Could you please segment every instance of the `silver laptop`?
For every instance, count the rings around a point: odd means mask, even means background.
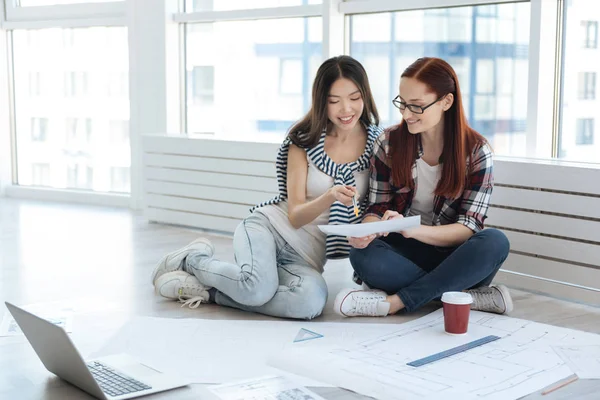
[[[101,399],[128,399],[180,387],[189,384],[178,377],[164,373],[141,363],[126,354],[115,355],[88,361],[84,361],[64,329],[30,313],[10,303],[5,304],[46,368],[51,372],[95,397]]]

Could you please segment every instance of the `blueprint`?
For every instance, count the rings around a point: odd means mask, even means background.
[[[321,323],[313,322],[208,320],[192,318],[176,319],[148,317],[134,317],[100,349],[85,358],[95,358],[120,353],[126,353],[137,358],[144,363],[162,370],[173,370],[179,375],[194,383],[221,383],[252,378],[263,375],[284,375],[283,371],[278,370],[266,364],[267,357],[289,347],[302,348],[317,347],[331,345],[358,343],[381,332],[392,332],[396,327],[392,324]],[[320,381],[303,377],[288,376],[302,386],[328,386]]]
[[[566,362],[574,373],[581,379],[600,379],[600,345],[569,345],[571,346],[554,347],[554,349],[559,356]]]
[[[552,346],[600,345],[600,335],[592,334],[483,312],[471,312],[468,334],[461,336],[451,336],[444,333],[442,309],[423,317],[398,326],[394,332],[381,334],[355,345],[313,349],[287,349],[269,360],[272,365],[296,374],[316,378],[333,385],[343,387],[370,396],[382,399],[464,399],[507,400],[520,398],[569,376],[573,373],[564,360],[553,350]],[[420,367],[409,367],[407,363],[481,338],[490,335],[498,335],[501,339]]]

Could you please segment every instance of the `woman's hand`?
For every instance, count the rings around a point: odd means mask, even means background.
[[[349,237],[347,238],[350,245],[355,248],[362,249],[367,247],[378,235],[374,234],[362,237]]]
[[[356,195],[356,188],[351,186],[341,185],[335,185],[329,189],[330,193],[334,197],[335,201],[339,201],[346,206],[353,206],[352,198]]]
[[[394,219],[403,218],[403,215],[395,211],[389,210],[387,210],[384,214],[381,220],[381,221],[390,220]],[[389,232],[385,232],[381,235],[385,237],[388,236]]]

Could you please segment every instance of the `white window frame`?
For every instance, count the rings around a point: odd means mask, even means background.
[[[15,0],[5,0],[6,16],[6,22],[5,29],[24,29],[39,28],[62,27],[107,26],[124,26],[127,24],[126,17],[126,1],[117,1],[105,3],[87,3],[65,4],[45,6],[31,6],[25,7],[17,6]]]
[[[129,27],[127,4],[133,0],[116,1],[108,3],[89,3],[43,6],[20,7],[12,0],[0,0],[0,93],[8,93],[7,100],[9,107],[0,107],[0,131],[5,133],[0,133],[0,196],[41,200],[71,202],[102,205],[117,207],[132,207],[134,195],[130,195],[40,187],[21,186],[17,184],[16,145],[16,133],[14,126],[13,82],[9,66],[12,62],[10,36],[12,30],[19,29],[69,28],[104,26],[111,27]],[[137,150],[132,147],[132,155]],[[4,103],[5,99],[1,99],[0,104]],[[132,162],[132,172],[134,167]]]
[[[131,168],[131,196],[121,196],[117,203],[137,209],[142,208],[141,133],[185,132],[185,79],[183,58],[185,49],[180,36],[186,23],[253,20],[280,18],[321,17],[323,30],[322,47],[322,59],[349,53],[348,17],[357,14],[510,3],[515,0],[371,0],[323,0],[322,4],[282,7],[184,13],[180,11],[183,0],[127,0],[102,3],[73,4],[48,6],[16,7],[13,0],[0,0],[6,7],[0,7],[0,94],[11,91],[7,55],[11,51],[7,46],[7,38],[11,29],[30,29],[56,27],[69,28],[89,26],[124,26],[128,28],[130,74],[129,79]],[[530,0],[531,8],[529,54],[527,138],[527,156],[533,158],[551,158],[559,123],[558,82],[556,40],[559,34],[556,30],[558,17],[557,8],[561,0]],[[12,137],[3,132],[11,132],[12,103],[8,107],[0,107],[0,195],[7,189],[14,195],[30,196],[37,188],[12,186],[15,157],[10,153]],[[91,193],[72,193],[63,190],[43,189],[42,198],[62,199],[67,202],[77,198],[84,199],[114,197],[110,195]],[[99,200],[100,204],[116,205],[114,200]]]

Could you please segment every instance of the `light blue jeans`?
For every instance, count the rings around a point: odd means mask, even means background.
[[[196,276],[202,284],[218,289],[214,301],[221,305],[278,317],[301,319],[311,319],[320,315],[326,303],[328,291],[326,283],[322,275],[301,258],[273,227],[267,217],[258,212],[254,212],[239,224],[234,234],[233,243],[236,263],[226,262],[197,253],[190,253],[186,258],[185,269]]]

